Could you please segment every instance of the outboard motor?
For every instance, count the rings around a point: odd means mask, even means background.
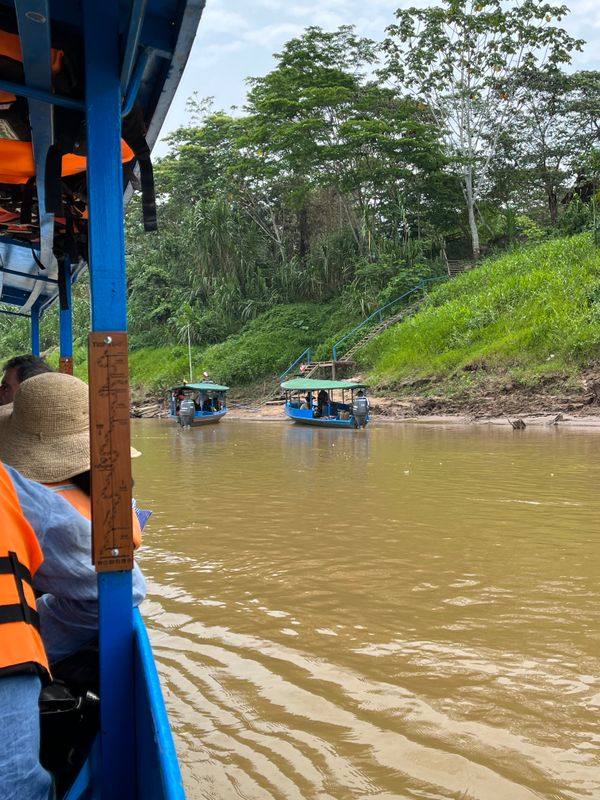
[[[193,422],[195,415],[195,402],[191,399],[185,399],[181,402],[178,420],[180,425],[183,427],[190,427]]]
[[[352,402],[352,411],[356,427],[366,427],[366,420],[369,409],[368,399],[364,396],[355,396]]]

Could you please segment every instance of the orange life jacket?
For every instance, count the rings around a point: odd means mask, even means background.
[[[87,519],[91,521],[91,498],[82,490],[74,484],[70,483],[60,483],[56,484],[44,484],[53,492],[60,495],[65,499],[83,516]],[[140,525],[135,513],[132,509],[132,522],[133,542],[136,549],[142,544],[142,533]]]
[[[85,117],[83,113],[57,106],[54,111],[54,141],[47,151],[44,179],[46,195],[46,210],[60,217],[64,212],[63,198],[68,197],[73,185],[67,186],[64,179],[78,187],[77,195],[86,194],[80,185],[87,167]],[[27,106],[22,97],[0,89],[0,183],[23,187],[21,222],[24,226],[29,223],[29,196],[33,194],[32,183],[36,174]],[[135,158],[139,167],[145,230],[157,230],[154,182],[150,151],[146,138],[146,125],[140,104],[136,103],[122,121],[122,161],[124,165],[126,182],[130,180]],[[54,37],[51,52],[52,89],[55,93],[82,100],[84,91],[81,81],[82,67],[82,54],[65,31],[53,30]],[[17,85],[25,83],[22,48],[17,30],[16,16],[12,13],[0,20],[0,78]],[[26,231],[11,231],[25,236]]]
[[[32,146],[31,142],[6,139],[0,139],[0,183],[11,184],[25,184],[35,173],[35,165]],[[86,171],[87,161],[84,156],[73,154],[65,154],[62,159],[62,177],[68,176]],[[134,151],[122,140],[122,160],[124,164],[134,159]]]
[[[0,56],[14,61],[20,63],[23,61],[20,37],[16,34],[5,31],[0,31]],[[64,52],[59,49],[51,48],[51,70],[53,75],[56,75],[61,71]],[[0,91],[0,103],[7,103],[15,101],[15,95],[9,92]]]
[[[35,533],[23,514],[15,488],[5,468],[0,463],[0,675],[28,673],[50,674],[47,658],[39,631],[39,620],[32,583],[32,579],[43,560],[42,552]]]

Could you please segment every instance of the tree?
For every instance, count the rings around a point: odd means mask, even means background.
[[[513,129],[513,139],[520,144],[522,167],[532,183],[543,192],[546,199],[551,225],[557,226],[559,206],[567,191],[573,187],[588,155],[600,138],[600,73],[584,71],[566,74],[553,64],[544,69],[525,72],[520,79],[523,89],[523,100],[520,112],[512,121]]]
[[[475,206],[484,192],[489,170],[499,139],[523,101],[524,87],[517,81],[524,68],[531,69],[545,63],[556,65],[569,62],[572,50],[581,48],[582,42],[574,39],[563,29],[552,24],[553,19],[560,21],[567,12],[566,6],[555,6],[536,0],[528,0],[507,4],[501,0],[443,0],[443,5],[438,7],[400,9],[396,12],[397,24],[388,27],[383,47],[386,59],[382,75],[412,92],[426,104],[440,129],[450,153],[455,159],[461,174],[474,258],[481,254]]]

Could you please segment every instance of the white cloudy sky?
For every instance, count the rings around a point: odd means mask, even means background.
[[[243,106],[246,92],[245,77],[264,75],[274,66],[273,53],[278,52],[284,42],[301,33],[306,26],[316,25],[330,31],[343,24],[353,24],[359,34],[381,40],[385,26],[393,22],[395,8],[416,5],[434,5],[427,0],[296,0],[208,0],[184,75],[162,131],[163,135],[186,122],[185,100],[197,90],[200,97],[213,96],[215,108],[228,110],[232,106]],[[600,70],[600,0],[566,0],[571,12],[561,23],[572,35],[587,40],[583,54],[577,54],[573,64],[578,68]],[[154,154],[164,154],[165,146],[158,143]]]

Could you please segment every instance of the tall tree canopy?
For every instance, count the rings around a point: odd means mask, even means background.
[[[397,23],[388,28],[384,48],[386,59],[383,75],[413,93],[427,105],[460,169],[474,257],[480,257],[480,241],[475,207],[484,192],[490,166],[500,139],[513,116],[523,104],[526,87],[520,77],[524,71],[531,71],[546,63],[554,66],[569,62],[573,50],[581,48],[583,42],[572,37],[562,28],[556,25],[568,11],[565,5],[557,6],[538,0],[524,0],[508,3],[501,0],[443,0],[442,6],[400,9],[396,13]]]

